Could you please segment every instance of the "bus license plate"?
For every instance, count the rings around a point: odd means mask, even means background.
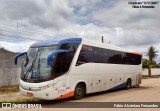
[[[27,96],[32,97],[34,95],[30,92],[27,92]]]

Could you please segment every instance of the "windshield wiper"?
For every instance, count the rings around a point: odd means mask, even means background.
[[[26,53],[26,61],[24,65],[25,68],[29,62],[28,55]]]
[[[26,77],[26,75],[27,77],[32,68],[32,64],[28,69],[26,73],[23,78],[24,80]]]
[[[28,69],[26,73],[23,78],[24,79],[26,79],[28,77],[29,73],[32,69],[35,63],[37,57],[38,51],[39,53],[39,48],[36,54],[34,59],[33,60],[31,65]]]

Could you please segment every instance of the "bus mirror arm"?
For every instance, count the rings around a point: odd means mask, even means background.
[[[56,50],[52,52],[48,55],[47,60],[47,64],[50,65],[51,65],[54,59],[55,55],[59,54],[60,53],[68,52],[68,50]]]
[[[17,65],[18,59],[20,57],[27,54],[27,52],[24,52],[16,55],[14,60],[14,64]]]

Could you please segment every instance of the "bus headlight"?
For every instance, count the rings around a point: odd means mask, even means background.
[[[46,85],[38,88],[40,88],[40,90],[44,90],[51,87],[55,85],[55,83],[47,85]]]

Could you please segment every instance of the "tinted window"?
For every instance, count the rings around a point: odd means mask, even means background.
[[[106,54],[105,49],[95,47],[93,48],[95,52],[95,58],[94,58],[96,63],[104,63],[105,61]]]
[[[57,77],[67,72],[68,72],[69,69],[73,58],[78,46],[78,44],[62,44],[59,49],[63,49],[68,50],[68,52],[57,54],[56,58],[53,64],[52,65],[52,76],[54,76],[53,78]]]
[[[100,63],[117,64],[124,64],[133,65],[137,65],[141,64],[141,55],[140,55],[129,53],[118,51],[107,49],[106,49],[95,47],[83,45],[78,58],[76,66],[77,65],[78,65],[86,63]]]
[[[39,48],[39,64],[38,62],[39,68],[39,78],[42,79],[48,78],[51,74],[51,68],[48,64],[47,66],[47,56],[53,51],[57,49],[57,46],[53,46],[51,47],[43,47]]]
[[[94,47],[83,45],[78,58],[77,65],[79,65],[85,63],[94,63],[95,61],[95,52],[93,48]]]

